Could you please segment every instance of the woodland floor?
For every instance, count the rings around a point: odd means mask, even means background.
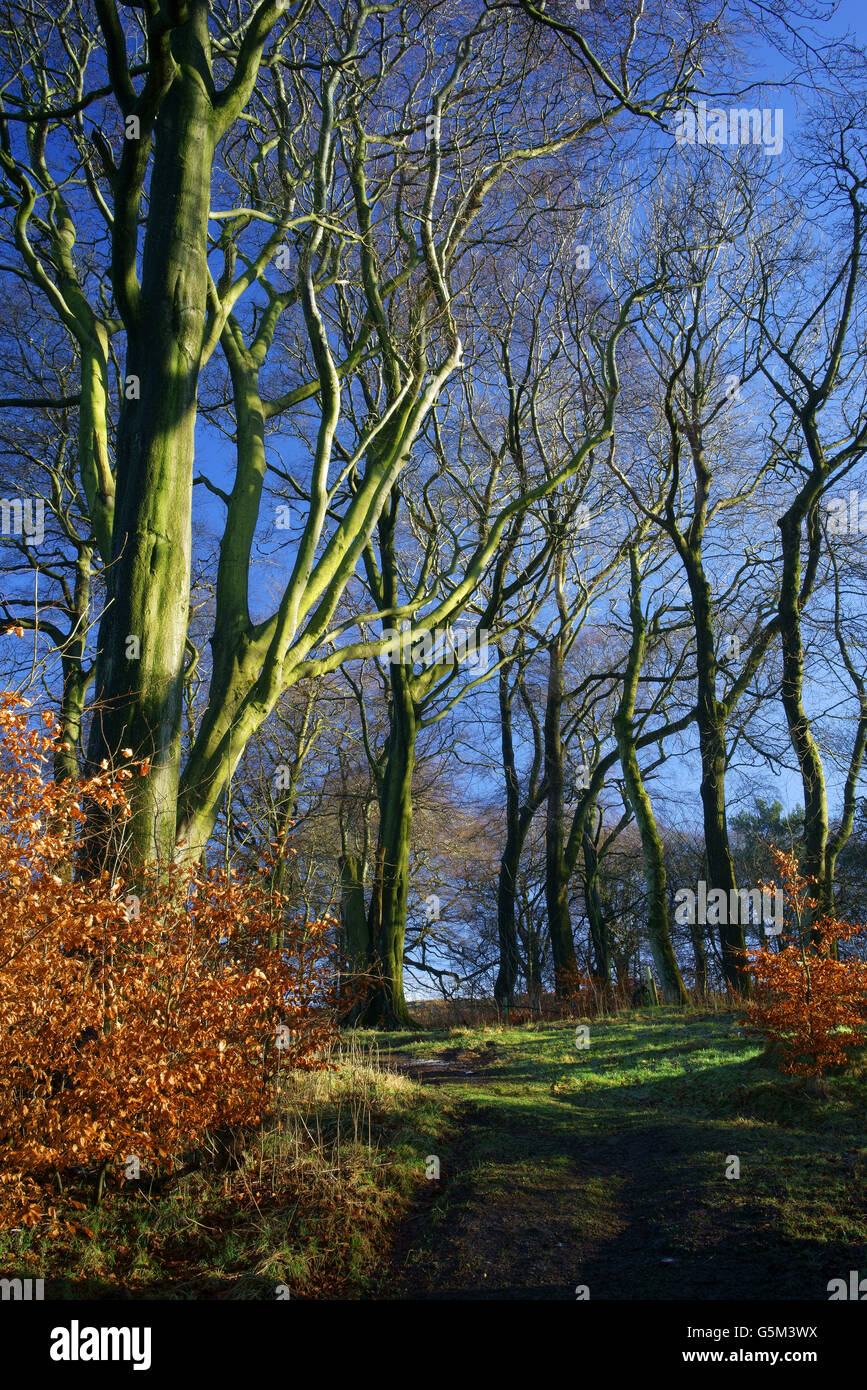
[[[333,1068],[290,1077],[279,1124],[262,1130],[238,1170],[219,1176],[196,1171],[158,1197],[120,1185],[94,1210],[85,1181],[57,1196],[56,1230],[47,1223],[0,1232],[0,1275],[44,1278],[46,1299],[132,1299],[573,1300],[585,1285],[591,1300],[827,1300],[829,1280],[867,1271],[867,1058],[821,1084],[781,1075],[729,1012],[660,1009],[589,1021],[589,1048],[576,1046],[576,1021],[345,1036]],[[424,1177],[430,1154],[440,1161],[439,1180]],[[740,1158],[740,1177],[726,1178],[730,1155]]]
[[[867,1267],[867,1091],[864,1069],[817,1084],[779,1075],[730,1015],[652,1011],[591,1023],[589,1049],[577,1050],[574,1023],[380,1036],[393,1064],[422,1082],[452,1116],[448,1143],[440,1143],[441,1180],[428,1182],[397,1235],[390,1265],[373,1295],[381,1299],[576,1299],[578,1285],[587,1286],[591,1300],[667,1299],[828,1300],[827,1281]],[[740,1158],[740,1178],[726,1178],[727,1159]]]

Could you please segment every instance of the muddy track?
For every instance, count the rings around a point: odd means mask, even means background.
[[[592,1105],[571,1111],[555,1134],[504,1107],[501,1094],[487,1103],[478,1095],[488,1081],[483,1055],[455,1050],[434,1067],[402,1056],[394,1064],[430,1087],[446,1087],[457,1118],[456,1134],[441,1156],[441,1181],[428,1183],[396,1238],[389,1275],[378,1297],[398,1299],[520,1300],[740,1299],[747,1300],[823,1298],[830,1252],[821,1242],[786,1241],[767,1202],[751,1197],[746,1183],[723,1208],[707,1200],[709,1185],[723,1182],[720,1128],[700,1120],[662,1114],[624,1118]],[[841,1247],[834,1257],[844,1267],[846,1258],[863,1259],[863,1246]],[[471,1084],[473,1099],[460,1095]]]

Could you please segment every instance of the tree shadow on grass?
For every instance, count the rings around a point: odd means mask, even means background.
[[[493,1094],[467,1106],[464,1142],[447,1163],[444,1209],[419,1233],[390,1296],[408,1298],[576,1298],[576,1286],[587,1285],[592,1300],[826,1300],[828,1281],[864,1264],[864,1213],[845,1190],[840,1211],[819,1210],[815,1231],[806,1216],[812,1197],[821,1208],[823,1168],[832,1157],[840,1136],[817,1127],[809,1106],[784,1129],[763,1119],[744,1122],[736,1095],[713,1116],[683,1114],[684,1094],[693,1077],[646,1078],[632,1085],[554,1097],[546,1095],[538,1074],[519,1062],[496,1069],[497,1083],[537,1084],[536,1105]],[[778,1210],[793,1168],[797,1165],[798,1193],[805,1192],[804,1223],[785,1229]],[[709,1095],[732,1088],[732,1062],[697,1070]],[[749,1079],[764,1074],[747,1058],[735,1070]],[[741,1177],[725,1177],[731,1155],[739,1157]]]

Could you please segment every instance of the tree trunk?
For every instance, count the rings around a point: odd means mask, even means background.
[[[362,861],[359,855],[343,855],[340,860],[342,951],[341,990],[342,1024],[355,1024],[362,1013],[364,982],[371,965],[371,942],[365,906]],[[362,991],[362,998],[356,998],[357,991]]]
[[[867,692],[863,681],[850,665],[850,671],[857,683],[859,703],[859,718],[844,789],[842,814],[839,824],[834,832],[828,836],[825,853],[824,898],[819,904],[819,911],[833,917],[835,911],[834,892],[834,879],[838,856],[850,838],[854,823],[857,787],[867,747]]]
[[[693,923],[690,927],[690,937],[694,956],[695,988],[697,993],[703,996],[707,994],[708,984],[708,959],[705,945],[703,924]]]
[[[499,672],[499,709],[503,766],[506,784],[506,839],[501,858],[497,891],[497,908],[499,963],[494,992],[496,1003],[507,1012],[512,1007],[520,966],[516,905],[517,887],[522,851],[534,815],[538,807],[538,751],[531,771],[526,803],[521,807],[512,728],[512,708],[508,685],[508,668],[504,663]]]
[[[668,903],[663,847],[654,816],[651,802],[644,785],[636,752],[633,726],[636,698],[646,641],[646,622],[641,606],[641,583],[637,552],[633,548],[630,552],[631,585],[630,608],[632,639],[624,675],[621,698],[614,722],[620,760],[627,794],[641,836],[648,896],[648,932],[652,955],[667,1003],[687,1004],[688,998],[672,946],[668,923]]]
[[[584,898],[588,918],[593,956],[593,978],[604,985],[611,985],[611,950],[607,919],[600,890],[598,847],[586,827],[582,836]]]
[[[549,669],[544,731],[545,769],[547,793],[545,835],[546,869],[545,891],[549,933],[551,941],[556,997],[566,997],[574,988],[578,971],[569,910],[569,875],[566,867],[563,802],[564,798],[564,778],[561,721],[564,658],[562,637],[558,636],[551,643],[549,650]]]
[[[61,648],[62,686],[59,718],[62,743],[55,756],[54,773],[55,781],[75,780],[80,776],[79,756],[81,749],[82,727],[86,695],[91,676],[85,669],[91,582],[92,550],[83,545],[78,551],[75,564],[75,578],[72,603],[69,610],[70,635]]]
[[[178,802],[178,832],[192,854],[208,843],[231,777],[248,741],[270,712],[272,701],[249,699],[268,654],[253,633],[248,604],[248,562],[259,514],[261,496],[267,471],[265,413],[255,361],[243,348],[234,332],[227,328],[221,339],[231,378],[236,421],[237,467],[220,546],[216,585],[216,624],[211,639],[212,665],[207,704],[181,778]]]
[[[524,949],[525,974],[524,978],[529,1010],[537,1014],[541,1012],[542,980],[544,957],[543,949],[544,943],[542,933],[537,922],[533,920],[532,909],[522,914],[523,922],[518,922],[519,936]]]
[[[188,18],[171,35],[177,69],[157,115],[140,295],[127,327],[128,350],[117,442],[117,480],[111,563],[107,570],[107,600],[99,630],[94,713],[88,751],[89,766],[116,759],[124,746],[150,761],[150,772],[130,783],[132,852],[135,859],[171,861],[174,849],[181,735],[184,652],[189,612],[192,482],[198,381],[205,323],[208,276],[206,258],[212,158],[217,130],[209,94],[210,64],[206,6],[193,4]]]
[[[826,851],[828,836],[828,815],[824,774],[821,758],[803,702],[804,651],[801,630],[801,509],[794,505],[779,522],[784,550],[779,602],[780,629],[782,646],[782,671],[781,696],[791,743],[800,768],[804,797],[804,861],[802,870],[806,877],[816,877],[816,886],[810,891],[823,909],[829,900]]]
[[[507,807],[506,842],[502,853],[497,886],[497,915],[499,950],[499,964],[494,990],[496,1003],[507,1012],[512,1007],[520,965],[516,918],[516,901],[517,879],[523,842],[517,817],[511,818]]]
[[[708,877],[707,891],[722,889],[729,904],[737,901],[735,869],[729,843],[725,789],[726,759],[726,733],[724,712],[716,695],[717,666],[714,639],[711,590],[698,554],[688,549],[683,556],[690,590],[696,638],[697,686],[696,716],[702,772],[700,786]],[[746,993],[749,978],[739,969],[745,962],[746,941],[743,923],[726,921],[718,924],[724,978],[729,988],[737,994]]]
[[[364,1025],[391,1028],[410,1027],[412,1023],[404,997],[403,980],[403,958],[407,911],[412,818],[412,788],[417,730],[417,713],[411,690],[412,669],[392,663],[390,668],[391,690],[389,747],[380,796],[380,822],[377,858],[377,878],[368,918],[369,939],[373,945],[372,973],[375,977],[375,984],[360,1017]]]

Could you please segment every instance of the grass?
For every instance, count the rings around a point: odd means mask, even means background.
[[[520,1027],[469,1027],[380,1039],[380,1045],[450,1064],[436,1086],[444,1100],[464,1106],[465,1142],[448,1157],[451,1182],[441,1224],[452,1233],[444,1244],[433,1230],[417,1244],[405,1263],[405,1291],[413,1296],[484,1296],[483,1287],[498,1289],[497,1297],[565,1297],[582,1272],[601,1297],[824,1297],[827,1281],[866,1261],[867,1233],[863,1195],[867,1164],[865,1141],[865,1061],[819,1082],[781,1075],[730,1014],[660,1009],[588,1021],[590,1047],[576,1048],[576,1022],[547,1022]],[[537,1249],[522,1257],[527,1226],[537,1231]],[[739,1160],[740,1178],[726,1178],[732,1156]],[[545,1258],[541,1247],[567,1253]]]
[[[287,1085],[278,1125],[256,1134],[240,1170],[220,1178],[200,1172],[187,1176],[174,1189],[150,1198],[143,1192],[113,1191],[97,1211],[72,1205],[85,1193],[68,1193],[66,1201],[58,1200],[57,1217],[72,1220],[73,1230],[51,1236],[41,1227],[0,1233],[0,1272],[9,1277],[44,1278],[46,1298],[262,1299],[363,1296],[381,1261],[391,1233],[424,1181],[424,1159],[449,1126],[449,1114],[417,1084],[384,1065],[372,1040],[351,1036],[334,1055],[334,1070],[293,1074]]]
[[[45,1297],[219,1299],[418,1297],[574,1298],[574,1288],[587,1284],[593,1298],[824,1298],[827,1280],[867,1266],[865,1060],[818,1083],[781,1075],[729,1013],[661,1008],[591,1020],[548,1021],[517,1027],[480,1024],[392,1034],[348,1034],[328,1071],[292,1075],[278,1125],[255,1136],[241,1170],[221,1178],[196,1172],[159,1197],[115,1190],[97,1211],[59,1199],[57,1216],[74,1227],[52,1237],[42,1227],[0,1234],[0,1275],[45,1279]],[[426,1156],[440,1158],[442,1181],[425,1180]],[[589,1048],[576,1046],[577,1023],[589,1026]],[[740,1161],[740,1178],[726,1178],[732,1155]],[[425,1085],[392,1069],[402,1061]]]

